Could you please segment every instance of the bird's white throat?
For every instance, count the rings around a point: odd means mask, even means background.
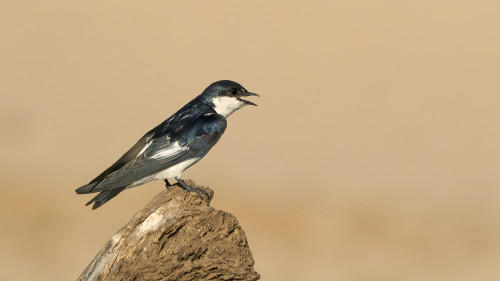
[[[213,98],[212,103],[215,105],[214,110],[219,114],[225,116],[223,117],[227,117],[235,111],[239,109],[245,105],[246,104],[242,101],[236,98],[232,97],[223,96],[221,97],[217,97]]]

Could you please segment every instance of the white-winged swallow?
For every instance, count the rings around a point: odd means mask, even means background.
[[[259,95],[248,91],[238,83],[227,80],[222,80],[214,83],[209,86],[199,95],[166,120],[147,133],[117,161],[88,184],[76,189],[77,194],[99,193],[85,205],[94,204],[91,209],[96,209],[126,189],[138,186],[154,180],[164,180],[167,187],[171,186],[168,179],[175,178],[184,191],[195,192],[203,198],[202,194],[209,197],[202,189],[190,186],[181,179],[182,173],[203,158],[217,142],[225,131],[227,124],[226,118],[235,111],[247,105],[257,105],[242,98]]]

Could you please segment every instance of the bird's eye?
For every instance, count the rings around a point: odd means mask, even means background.
[[[236,88],[232,88],[231,91],[231,92],[234,96],[238,91]]]

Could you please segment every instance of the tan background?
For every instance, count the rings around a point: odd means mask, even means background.
[[[184,175],[217,191],[212,206],[236,214],[245,230],[256,261],[256,270],[267,280],[500,280],[500,124],[500,1],[209,1],[172,4],[165,1],[0,1],[0,177],[0,280],[74,280],[112,234],[164,187],[159,181],[123,193],[99,210],[93,212],[83,204],[92,197],[74,195],[74,189],[89,181],[114,161],[142,135],[181,107],[213,81],[229,78],[262,95],[259,108],[246,108],[231,116],[227,132],[207,157]]]

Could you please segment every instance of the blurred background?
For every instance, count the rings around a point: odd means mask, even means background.
[[[261,95],[257,107],[247,107],[230,116],[227,130],[217,146],[199,163],[183,175],[216,191],[212,206],[236,215],[244,229],[263,280],[500,280],[500,148],[500,31],[500,1],[206,1],[195,3],[156,1],[31,1],[3,0],[0,4],[0,280],[75,280],[109,238],[165,187],[158,181],[124,192],[96,212],[83,205],[92,197],[75,194],[73,190],[94,178],[117,159],[144,134],[204,90],[212,82],[228,78]]]

